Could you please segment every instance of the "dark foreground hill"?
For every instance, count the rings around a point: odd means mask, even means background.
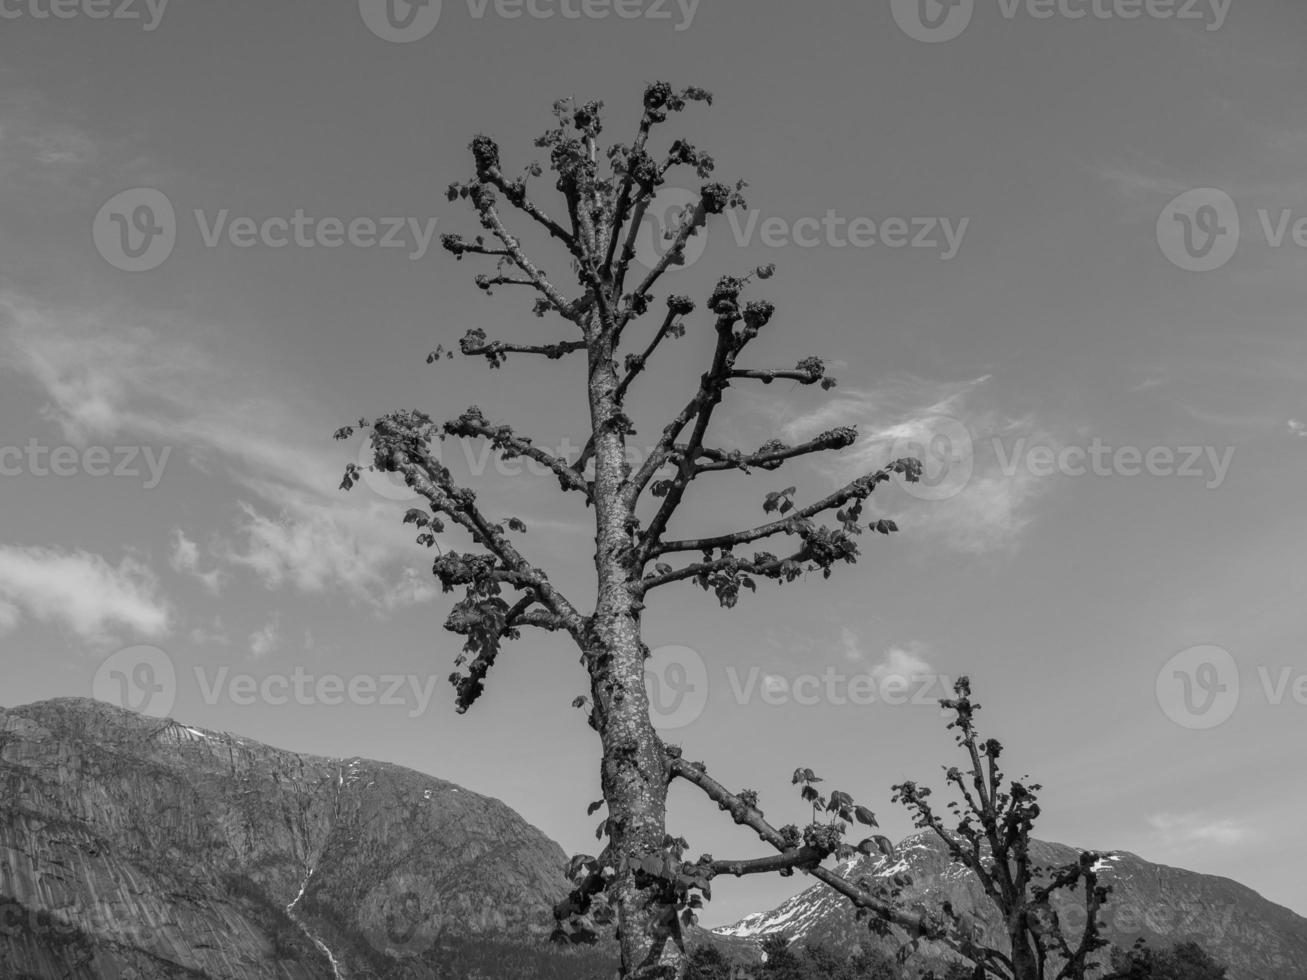
[[[1129,852],[1113,852],[1098,864],[1102,882],[1113,887],[1105,916],[1106,938],[1126,949],[1139,937],[1162,949],[1190,940],[1199,943],[1215,959],[1228,967],[1230,980],[1307,980],[1307,919],[1264,899],[1254,891],[1231,880],[1150,863]],[[864,875],[884,879],[907,874],[912,883],[903,889],[902,900],[937,909],[947,900],[957,911],[973,913],[991,942],[1001,934],[996,913],[971,872],[951,861],[943,844],[932,834],[920,833],[903,840],[894,857],[861,858],[840,870],[854,878]],[[892,952],[901,944],[903,936],[879,941],[853,915],[847,902],[820,883],[778,906],[714,931],[725,940],[758,942],[767,935],[778,934],[789,940],[850,950],[868,941]],[[1032,856],[1039,865],[1064,865],[1078,860],[1079,850],[1059,844],[1032,842]],[[1078,919],[1072,903],[1063,898],[1057,910],[1067,924],[1083,924],[1083,904]],[[912,963],[929,964],[938,952],[926,944]]]
[[[551,906],[565,893],[563,850],[504,804],[432,777],[385,763],[306,756],[81,699],[61,699],[0,712],[0,978],[243,980],[444,976],[434,964],[487,955],[491,936],[541,942],[552,926]],[[589,976],[579,962],[557,976]],[[528,956],[508,949],[506,958]]]

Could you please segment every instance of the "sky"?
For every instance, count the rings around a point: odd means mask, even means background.
[[[748,209],[717,220],[662,289],[705,300],[716,278],[775,262],[776,276],[749,289],[778,308],[751,355],[765,368],[820,355],[841,383],[833,390],[737,384],[713,424],[713,444],[742,449],[856,424],[851,450],[751,478],[698,482],[675,533],[721,532],[761,522],[764,494],[793,485],[801,502],[903,454],[925,459],[926,481],[878,488],[867,516],[896,520],[900,534],[862,536],[859,564],[746,596],[730,611],[691,585],[654,592],[644,629],[662,733],[729,786],[754,788],[773,823],[806,822],[789,773],[805,765],[876,811],[891,838],[912,830],[890,787],[907,778],[941,786],[941,767],[959,761],[936,700],[966,673],[1012,771],[1044,785],[1039,836],[1234,878],[1307,915],[1307,885],[1293,860],[1307,794],[1301,751],[1307,708],[1303,482],[1307,479],[1307,179],[1303,61],[1307,8],[1295,0],[797,4],[771,0],[449,0],[432,4],[230,0],[0,0],[0,705],[89,696],[307,753],[394,761],[504,800],[572,852],[593,852],[598,746],[573,701],[587,682],[568,641],[529,633],[504,653],[479,704],[458,716],[447,679],[460,643],[441,628],[448,606],[402,513],[415,502],[379,474],[345,494],[337,484],[363,443],[331,439],[341,425],[404,407],[451,419],[472,404],[558,453],[576,452],[587,436],[580,364],[518,357],[493,373],[482,363],[425,360],[473,328],[526,343],[568,339],[519,289],[482,295],[472,277],[493,270],[442,252],[439,234],[479,230],[446,185],[471,177],[470,138],[494,134],[510,173],[528,166],[558,98],[605,101],[607,140],[630,140],[644,84],[660,78],[714,92],[663,128],[713,153],[720,180],[747,180]],[[583,607],[592,600],[589,511],[559,496],[557,482],[451,441],[442,452],[494,513],[524,518],[526,553]],[[635,387],[636,456],[694,389],[712,338],[700,316]],[[759,857],[766,849],[685,787],[675,787],[669,826],[715,857]],[[714,926],[773,905],[811,882],[798,876],[719,883],[703,921]],[[568,261],[517,223],[545,271],[566,282]],[[660,208],[698,189],[693,173],[673,173]],[[559,206],[546,177],[533,183],[546,209]]]

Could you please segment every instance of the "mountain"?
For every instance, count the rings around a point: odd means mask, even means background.
[[[1126,949],[1139,937],[1161,948],[1193,940],[1229,969],[1230,980],[1307,980],[1307,920],[1231,880],[1154,864],[1128,852],[1111,852],[1099,862],[1100,881],[1113,887],[1104,916],[1106,938]],[[989,940],[1001,935],[999,917],[972,873],[951,860],[943,843],[932,834],[918,833],[901,842],[894,856],[860,857],[840,866],[840,872],[855,879],[863,875],[884,880],[906,874],[912,882],[902,889],[902,900],[937,909],[948,900],[958,912],[971,912]],[[903,942],[903,935],[879,941],[853,914],[849,902],[819,883],[770,911],[757,913],[713,932],[724,940],[760,942],[763,937],[777,932],[791,941],[812,942],[850,949],[867,940],[891,952]],[[1070,864],[1083,852],[1065,845],[1032,841],[1031,853],[1035,863],[1046,866]],[[1076,918],[1075,904],[1062,892],[1056,906],[1063,922],[1071,926],[1084,924],[1083,904]],[[925,943],[914,961],[932,965],[943,951]]]
[[[59,699],[0,712],[0,977],[17,980],[57,977],[73,980],[153,980],[164,978],[243,980],[446,976],[431,964],[469,937],[535,937],[552,929],[551,907],[566,891],[563,851],[505,804],[409,769],[362,759],[332,759],[303,755],[82,699]]]

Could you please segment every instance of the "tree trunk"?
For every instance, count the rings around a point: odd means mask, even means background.
[[[1024,924],[1024,913],[1017,913],[1018,924],[1014,924],[1010,930],[1012,970],[1014,980],[1042,980],[1042,973],[1031,941]]]
[[[599,593],[586,652],[594,704],[594,720],[602,740],[601,780],[607,808],[610,857],[619,874],[609,896],[617,911],[623,980],[682,980],[688,965],[682,948],[674,901],[655,883],[637,884],[636,867],[641,858],[665,852],[668,767],[662,743],[652,725],[644,679],[645,648],[640,635],[640,603],[631,591],[640,574],[631,555],[632,535],[620,490],[627,473],[624,430],[614,398],[617,382],[610,355],[592,350],[590,366],[590,397],[595,446],[596,561]]]
[[[608,831],[611,859],[619,874],[609,897],[617,911],[623,980],[682,980],[685,968],[675,907],[662,887],[636,884],[636,867],[642,857],[663,854],[666,834],[667,766],[662,744],[650,722],[643,678],[643,654],[638,635],[638,620],[631,617],[597,617],[598,655],[608,660],[608,668],[592,673],[592,692],[598,709],[603,750],[601,773],[603,793],[608,809]]]

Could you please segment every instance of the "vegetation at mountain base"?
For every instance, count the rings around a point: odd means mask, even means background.
[[[975,980],[977,975],[973,966],[957,961],[938,969],[921,969],[900,961],[868,943],[850,955],[818,943],[790,944],[781,936],[770,936],[761,944],[765,962],[745,961],[715,947],[701,945],[691,952],[687,980]],[[1166,950],[1113,950],[1112,963],[1121,980],[1224,980],[1228,972],[1194,943],[1184,943]]]

